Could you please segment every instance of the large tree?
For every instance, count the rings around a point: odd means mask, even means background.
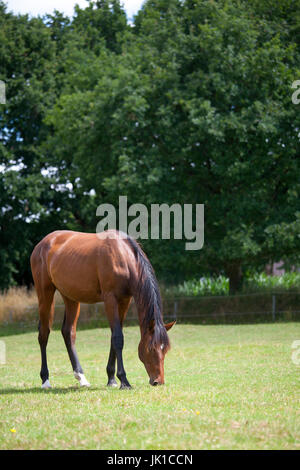
[[[45,135],[46,130],[43,121],[46,109],[55,102],[55,44],[51,41],[50,32],[41,19],[34,18],[29,19],[27,15],[14,15],[6,11],[5,5],[0,3],[0,78],[5,83],[6,95],[6,104],[0,104],[0,162],[1,166],[0,185],[1,214],[0,219],[0,267],[0,287],[5,288],[13,283],[28,280],[28,256],[32,247],[32,230],[29,226],[31,221],[37,220],[39,213],[45,211],[49,202],[49,195],[44,200],[46,208],[42,205],[45,188],[41,180],[41,155],[39,151],[39,144]]]
[[[81,80],[87,87],[93,83],[84,71],[91,66],[101,50],[115,50],[118,46],[118,33],[122,34],[127,27],[125,14],[118,2],[99,1],[90,3],[86,9],[77,8],[73,21],[58,12],[44,17],[31,18],[27,15],[15,15],[8,11],[4,3],[0,2],[0,79],[5,83],[6,93],[6,104],[0,104],[0,202],[1,206],[0,223],[0,288],[5,288],[15,283],[31,283],[29,257],[33,247],[46,233],[58,228],[87,229],[86,214],[91,213],[88,209],[90,198],[72,184],[72,173],[66,170],[58,153],[52,159],[43,145],[52,131],[44,119],[63,92],[70,93],[79,88]],[[79,63],[83,73],[75,78],[73,71]]]
[[[288,2],[280,2],[280,8],[271,2],[218,1],[198,1],[157,0],[146,2],[137,16],[131,33],[126,33],[121,56],[103,54],[86,71],[86,75],[93,78],[93,83],[75,93],[63,95],[48,118],[55,128],[54,143],[64,152],[86,191],[95,189],[94,203],[109,202],[117,203],[118,195],[127,194],[129,202],[158,203],[205,203],[205,245],[200,253],[185,252],[183,242],[144,242],[162,276],[170,279],[209,272],[216,273],[225,272],[229,277],[232,292],[240,287],[244,269],[260,267],[271,259],[280,259],[285,256],[296,259],[299,251],[298,193],[299,189],[299,112],[291,100],[291,86],[299,71],[299,50],[296,41],[294,15],[300,3],[295,2],[293,10]]]
[[[227,273],[232,292],[240,287],[245,270],[261,268],[267,261],[283,259],[296,263],[299,257],[299,109],[292,101],[292,83],[299,78],[299,1],[222,0],[217,2],[200,0],[147,0],[129,28],[119,1],[92,1],[86,9],[77,8],[74,20],[69,20],[59,13],[39,19],[10,15],[1,3],[0,78],[8,84],[8,101],[1,116],[1,163],[5,167],[1,183],[2,212],[1,227],[3,267],[0,276],[0,287],[24,279],[31,243],[54,228],[72,228],[94,231],[97,224],[96,207],[105,201],[118,205],[119,195],[128,195],[128,203],[181,203],[205,203],[205,244],[201,251],[185,251],[185,240],[145,240],[143,244],[161,278],[171,281],[206,273]],[[24,247],[19,243],[23,233]]]

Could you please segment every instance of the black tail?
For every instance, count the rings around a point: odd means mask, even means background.
[[[144,313],[143,324],[143,329],[153,329],[153,335],[150,346],[151,347],[164,345],[164,351],[168,350],[170,346],[169,338],[163,322],[162,313],[162,302],[158,283],[152,266],[146,255],[140,246],[135,240],[128,236],[127,240],[133,251],[134,252],[138,267],[138,279],[135,291],[133,295],[139,312]]]

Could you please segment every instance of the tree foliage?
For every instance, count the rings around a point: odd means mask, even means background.
[[[160,277],[171,282],[206,273],[229,275],[232,291],[240,287],[245,269],[259,269],[271,259],[298,263],[300,242],[299,177],[299,110],[292,100],[292,83],[299,78],[299,1],[189,0],[147,0],[130,25],[118,0],[90,2],[86,9],[77,8],[74,19],[67,19],[59,11],[42,19],[11,15],[1,3],[0,16],[0,78],[8,85],[7,105],[1,107],[1,164],[5,169],[1,174],[1,259],[0,286],[5,287],[14,282],[29,282],[28,257],[34,243],[52,229],[65,228],[94,231],[97,223],[96,207],[105,201],[117,205],[119,195],[127,195],[129,204],[140,202],[149,206],[153,203],[205,204],[205,245],[199,252],[184,251],[184,240],[144,240],[143,244]]]

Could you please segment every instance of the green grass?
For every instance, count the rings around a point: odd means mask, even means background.
[[[78,331],[77,350],[87,378],[93,386],[89,389],[79,389],[75,383],[60,331],[51,332],[48,347],[48,359],[52,391],[41,390],[39,377],[40,359],[36,332],[17,334],[2,328],[1,339],[5,341],[7,353],[7,363],[0,366],[0,449],[295,449],[300,448],[300,366],[293,364],[291,343],[300,337],[300,328],[298,323],[281,323],[279,324],[199,326],[191,325],[177,325],[169,332],[173,347],[166,357],[165,366],[166,386],[151,388],[143,365],[138,361],[137,350],[140,332],[137,327],[125,327],[124,361],[128,378],[133,386],[132,390],[107,389],[105,370],[110,339],[109,330],[105,328]]]

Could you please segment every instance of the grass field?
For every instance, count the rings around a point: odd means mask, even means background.
[[[0,366],[0,449],[7,449],[300,449],[300,365],[293,364],[291,343],[300,338],[300,323],[279,323],[273,324],[201,326],[189,325],[177,325],[169,332],[173,348],[166,357],[165,366],[166,386],[150,387],[143,364],[138,360],[137,351],[140,330],[136,327],[125,327],[124,364],[133,390],[107,389],[105,372],[110,336],[108,328],[78,330],[77,350],[87,378],[92,384],[91,389],[79,389],[75,381],[60,331],[52,331],[48,342],[48,362],[53,389],[46,391],[40,388],[40,355],[36,332],[19,333],[0,328],[0,335],[6,346],[6,364]]]

